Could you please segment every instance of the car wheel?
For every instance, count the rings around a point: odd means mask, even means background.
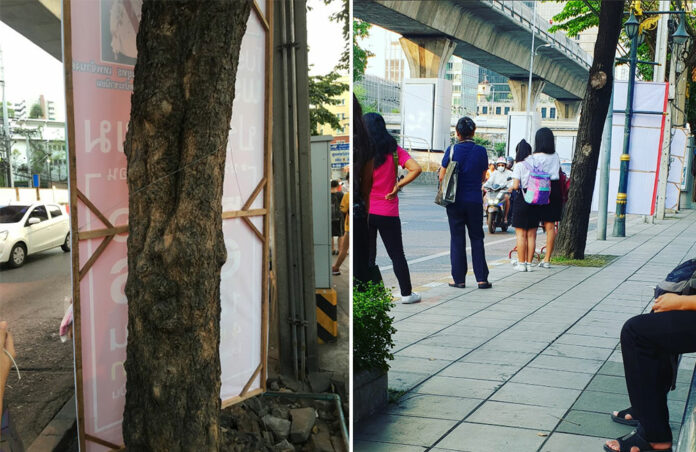
[[[13,268],[17,268],[23,265],[26,258],[26,248],[23,244],[19,243],[14,245],[12,249],[10,254],[9,265]]]
[[[61,245],[61,249],[65,252],[70,252],[71,248],[70,247],[70,234],[69,232],[66,236],[64,243]]]

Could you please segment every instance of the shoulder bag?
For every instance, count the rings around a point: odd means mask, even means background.
[[[439,205],[445,207],[455,202],[458,177],[458,164],[453,159],[454,144],[449,148],[450,158],[442,181],[438,186],[438,190],[434,202]]]

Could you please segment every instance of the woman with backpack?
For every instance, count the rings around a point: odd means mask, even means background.
[[[401,302],[405,304],[416,303],[422,300],[418,293],[412,292],[412,287],[408,265],[404,254],[401,229],[401,224],[399,216],[398,191],[416,178],[422,171],[420,166],[404,149],[397,145],[396,139],[388,133],[383,117],[376,113],[368,113],[363,116],[367,131],[374,144],[375,151],[374,158],[373,182],[369,200],[369,259],[371,267],[375,265],[377,233],[379,233],[393,265],[394,272],[399,283],[402,297]],[[408,174],[400,180],[398,177],[398,165],[408,170]]]
[[[534,152],[532,156],[525,161],[532,168],[541,170],[544,174],[548,174],[550,179],[550,194],[548,202],[535,205],[539,219],[542,223],[547,236],[546,245],[546,253],[539,267],[544,268],[550,268],[550,259],[553,251],[556,232],[555,227],[555,223],[561,220],[562,212],[562,188],[560,182],[560,159],[555,150],[555,142],[553,132],[548,128],[545,127],[538,130],[535,135]]]
[[[512,177],[513,181],[512,208],[512,225],[515,229],[517,242],[516,246],[518,259],[515,269],[522,272],[531,271],[531,267],[535,250],[537,229],[539,225],[539,219],[533,205],[529,204],[525,201],[523,192],[527,187],[529,175],[529,170],[524,162],[531,155],[532,151],[531,146],[523,138],[518,144],[516,148],[516,154]]]
[[[440,182],[442,182],[451,159],[457,163],[456,169],[458,176],[455,201],[446,207],[451,236],[450,249],[453,283],[448,284],[452,287],[464,288],[467,271],[466,241],[465,230],[467,231],[471,242],[471,251],[474,273],[479,289],[487,289],[493,286],[488,281],[488,267],[485,259],[482,200],[481,196],[482,184],[485,181],[488,163],[487,151],[482,146],[476,145],[473,141],[476,125],[470,117],[463,117],[457,122],[456,132],[459,142],[450,147],[445,153],[439,175]]]

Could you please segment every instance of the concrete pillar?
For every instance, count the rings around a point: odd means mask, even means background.
[[[557,119],[573,120],[577,118],[580,110],[581,102],[580,100],[574,100],[556,99],[554,102],[556,107],[557,115]]]
[[[403,37],[399,39],[401,45],[407,59],[410,71],[410,78],[445,78],[446,68],[447,63],[452,55],[456,46],[454,42],[446,38],[437,38],[425,36],[413,36],[409,37]]]
[[[512,110],[522,112],[526,111],[526,106],[528,87],[528,78],[523,79],[509,79],[508,83],[510,87],[514,106]],[[531,106],[532,111],[534,111],[536,106],[537,101],[545,85],[545,80],[539,79],[532,79]]]

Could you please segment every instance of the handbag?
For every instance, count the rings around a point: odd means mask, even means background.
[[[438,186],[438,190],[434,202],[439,205],[445,207],[455,202],[458,178],[458,166],[457,162],[453,160],[453,154],[454,146],[450,146],[449,153],[450,151],[450,161],[446,168],[445,174],[442,181]]]

